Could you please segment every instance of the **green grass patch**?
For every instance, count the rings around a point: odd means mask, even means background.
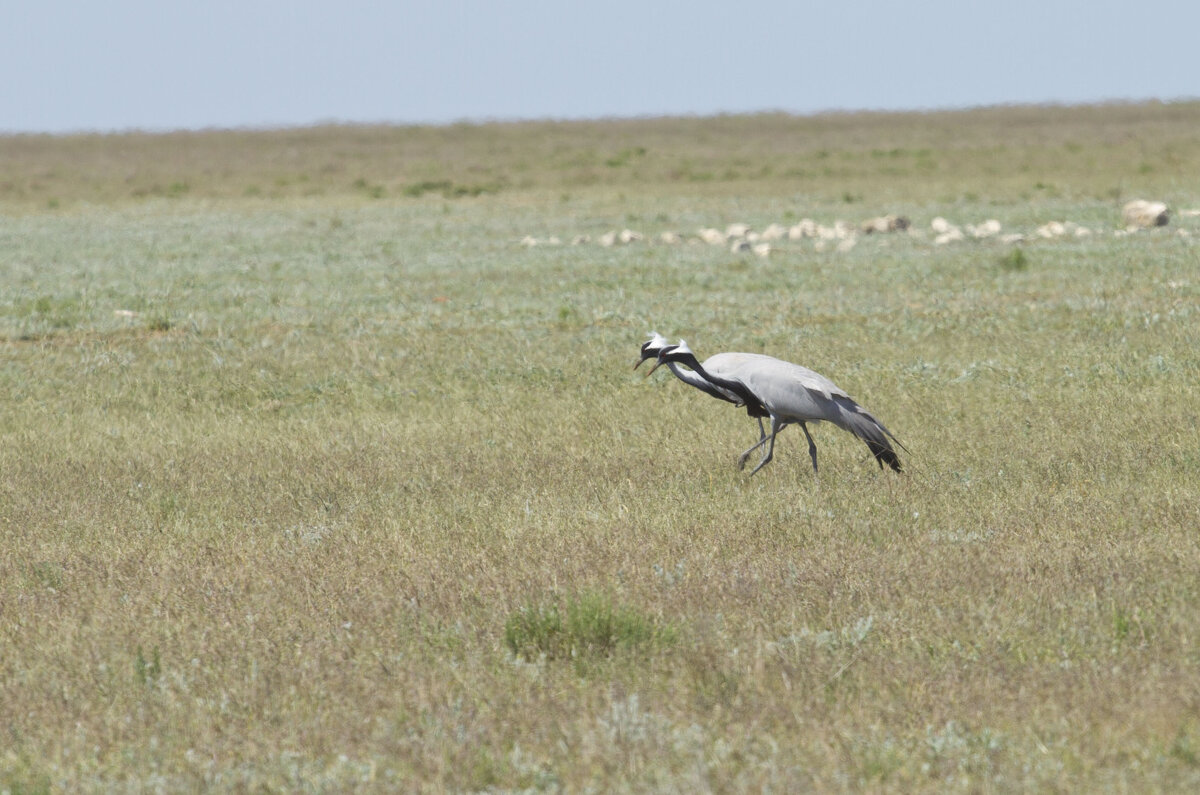
[[[417,198],[429,193],[435,193],[445,198],[475,197],[499,192],[502,186],[497,182],[468,184],[456,184],[448,180],[427,180],[407,185],[403,190],[403,195],[408,197]]]
[[[1002,269],[1008,271],[1024,271],[1028,269],[1029,265],[1029,258],[1023,248],[1015,247],[999,258],[999,264]]]
[[[632,607],[614,602],[610,596],[602,592],[585,591],[567,599],[563,609],[556,602],[525,606],[510,614],[504,625],[504,643],[513,654],[530,661],[544,657],[551,660],[609,656],[624,651],[646,651],[673,644],[678,636],[675,628]]]

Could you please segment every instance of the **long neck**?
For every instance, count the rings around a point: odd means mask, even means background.
[[[683,372],[677,368],[674,361],[667,362],[674,373],[682,379],[700,388],[705,389],[697,382],[702,381],[734,395],[739,403],[746,405],[758,405],[760,402],[741,382],[716,376],[705,369],[694,355],[689,353],[680,357],[679,362],[690,368],[694,372],[688,373],[689,378],[684,378]]]
[[[673,374],[682,381],[716,398],[734,403],[741,403],[736,395],[725,390],[719,388],[694,371],[681,369],[674,361],[668,361],[667,365]]]
[[[758,402],[742,382],[717,376],[705,369],[695,354],[687,353],[679,358],[679,363],[687,365],[699,376],[709,383],[733,393],[739,397],[745,405],[754,402]]]
[[[697,372],[692,370],[685,370],[679,367],[677,363],[673,361],[668,361],[667,366],[676,377],[688,384],[703,390],[707,387],[712,386],[711,382],[706,379]]]

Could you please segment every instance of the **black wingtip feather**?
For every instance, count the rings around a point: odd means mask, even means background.
[[[876,459],[881,469],[885,463],[892,469],[897,472],[902,472],[901,462],[893,449],[889,446],[877,442],[869,441],[867,443],[869,448]]]
[[[902,472],[901,463],[889,440],[895,441],[901,449],[908,450],[876,418],[848,397],[838,397],[833,400],[842,410],[841,420],[835,420],[839,426],[852,433],[866,443],[871,453],[877,461],[881,469],[885,463],[895,472]]]

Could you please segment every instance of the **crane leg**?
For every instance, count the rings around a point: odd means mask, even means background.
[[[772,460],[774,443],[776,437],[779,431],[786,427],[787,423],[781,423],[772,418],[772,432],[767,441],[769,442],[768,449],[766,453],[755,468],[750,474],[751,476],[761,469]]]
[[[739,457],[737,462],[739,470],[744,469],[745,464],[749,456],[752,452],[760,447],[765,443],[766,439],[765,434],[764,437],[757,442],[751,447],[742,453]]]
[[[804,422],[799,423],[807,438],[809,446],[809,451],[815,474],[818,470],[817,461],[817,455],[815,443]]]
[[[760,447],[768,441],[768,437],[762,425],[762,419],[758,418],[760,429],[760,440],[754,444],[740,455],[738,461],[738,466],[739,470],[744,469],[745,464],[752,452]],[[774,423],[773,426],[773,434],[784,428],[789,423],[780,423],[778,430],[774,430]]]

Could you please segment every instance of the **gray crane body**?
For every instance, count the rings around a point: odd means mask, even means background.
[[[755,473],[772,460],[775,437],[789,424],[799,424],[806,435],[813,467],[817,471],[816,445],[805,423],[826,421],[852,433],[866,444],[881,467],[886,463],[894,470],[901,471],[900,462],[889,440],[900,442],[877,419],[828,378],[808,368],[763,354],[733,352],[716,354],[701,364],[683,341],[673,347],[657,335],[643,347],[643,357],[648,354],[648,346],[659,351],[655,367],[666,363],[680,379],[711,394],[744,405],[752,416],[770,416],[772,429],[769,435],[763,433],[760,419],[760,441],[739,456],[738,464],[741,469],[751,453],[765,444],[768,448],[751,474]],[[677,363],[691,368],[690,372],[679,369]]]

